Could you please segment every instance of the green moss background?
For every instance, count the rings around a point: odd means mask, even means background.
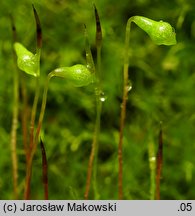
[[[98,160],[98,189],[101,199],[118,199],[118,160],[117,156],[119,129],[120,106],[122,99],[122,79],[125,27],[128,18],[134,15],[141,15],[156,20],[163,20],[169,22],[175,27],[178,43],[173,46],[156,46],[142,30],[133,25],[130,43],[129,65],[129,75],[133,87],[129,94],[124,139],[124,199],[150,199],[150,175],[148,151],[148,146],[152,143],[157,151],[158,142],[159,122],[163,122],[164,155],[163,171],[161,183],[161,199],[195,199],[195,52],[195,6],[192,0],[164,0],[160,1],[144,0],[131,1],[127,0],[101,0],[97,1],[81,0],[40,0],[29,1],[21,0],[5,0],[0,2],[0,199],[13,199],[13,192],[10,139],[13,99],[13,74],[15,70],[12,52],[12,34],[9,13],[13,15],[17,31],[18,41],[24,44],[31,51],[35,52],[35,26],[32,8],[32,2],[36,8],[40,18],[43,32],[43,46],[41,60],[41,82],[43,87],[47,74],[56,67],[63,66],[70,66],[77,63],[85,63],[83,24],[86,23],[92,50],[96,61],[95,44],[95,21],[93,7],[94,2],[99,12],[103,31],[102,66],[102,83],[106,99],[103,104],[102,119]],[[55,77],[50,84],[42,134],[48,158],[49,190],[49,199],[83,199],[86,181],[87,167],[92,142],[95,117],[95,104],[94,85],[75,89],[67,82]],[[43,194],[41,164],[41,152],[39,147],[33,165],[32,188],[32,199],[43,199]],[[20,200],[23,196],[25,173],[25,159],[22,140],[21,113],[20,113],[18,129],[17,148],[19,172],[19,184]],[[29,115],[34,95],[35,82],[33,78],[21,72],[27,88]],[[93,186],[90,191],[90,199],[94,199]],[[37,116],[39,113],[41,100],[40,99]]]

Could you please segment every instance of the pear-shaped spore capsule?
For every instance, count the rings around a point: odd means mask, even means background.
[[[80,64],[76,64],[76,65],[69,67],[62,67],[58,68],[53,71],[52,72],[52,76],[54,76],[61,77],[65,79],[69,82],[73,84],[72,85],[76,87],[80,87],[89,85],[89,84],[94,82],[94,73],[90,73],[92,72],[87,68],[87,66]]]
[[[38,77],[40,75],[39,66],[39,59],[37,55],[32,53],[28,50],[21,44],[17,42],[14,44],[14,48],[16,52],[17,58],[17,64],[20,70],[24,71],[24,72],[33,76]]]
[[[131,18],[134,23],[135,23],[148,34],[155,44],[160,45],[172,45],[176,44],[176,34],[174,29],[169,23],[161,21],[155,21],[145,17],[139,16],[135,16]]]

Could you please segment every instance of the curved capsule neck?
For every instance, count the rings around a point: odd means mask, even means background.
[[[141,28],[143,28],[147,26],[147,27],[151,26],[150,27],[155,23],[157,23],[157,21],[152,20],[148,18],[141,16],[133,16],[132,19],[133,22]]]

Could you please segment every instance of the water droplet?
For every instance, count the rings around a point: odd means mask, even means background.
[[[156,157],[154,156],[149,158],[150,162],[155,162],[156,161]]]
[[[128,81],[127,90],[128,92],[131,91],[132,87],[132,84],[130,80]]]
[[[101,97],[100,99],[103,103],[106,99],[105,97]]]
[[[132,86],[128,86],[128,90],[129,92],[132,88]]]
[[[100,101],[102,102],[106,102],[104,101],[108,98],[106,97],[104,92],[100,92]]]

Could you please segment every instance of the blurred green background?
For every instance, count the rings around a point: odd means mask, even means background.
[[[36,39],[34,18],[31,4],[33,3],[40,17],[43,34],[43,46],[41,60],[41,82],[43,87],[47,74],[56,67],[63,66],[70,66],[77,63],[85,63],[83,24],[86,24],[93,54],[96,62],[95,41],[95,21],[93,7],[93,3],[95,3],[100,16],[103,32],[102,65],[102,83],[106,99],[103,104],[97,174],[98,190],[101,199],[118,199],[118,160],[117,156],[119,129],[120,106],[122,99],[122,78],[125,29],[127,19],[134,15],[141,15],[156,20],[165,20],[175,27],[178,43],[173,46],[156,46],[144,32],[133,24],[130,43],[129,62],[129,74],[133,87],[129,94],[124,139],[124,199],[150,199],[150,176],[148,147],[152,142],[157,152],[158,142],[159,124],[162,120],[164,145],[163,172],[161,182],[161,199],[195,199],[195,72],[195,6],[192,0],[161,0],[138,0],[134,1],[126,0],[93,0],[36,0],[32,1],[18,0],[3,0],[0,4],[0,199],[13,199],[12,171],[10,145],[10,137],[13,101],[13,74],[15,70],[12,52],[12,34],[9,14],[12,14],[17,30],[18,41],[22,43],[31,51],[35,52]],[[42,136],[46,149],[48,159],[49,189],[49,199],[83,199],[85,190],[88,161],[92,142],[95,118],[95,103],[94,86],[75,88],[59,78],[54,78],[50,83],[46,110],[43,127]],[[32,199],[43,199],[43,193],[41,163],[41,152],[39,147],[33,165],[32,188]],[[20,200],[23,196],[25,173],[25,159],[22,140],[21,114],[20,112],[18,128],[17,148],[19,172],[19,186]],[[35,83],[33,78],[21,72],[26,84],[29,113],[33,102]],[[92,185],[89,198],[94,199]],[[41,99],[40,97],[37,115],[39,114]]]

